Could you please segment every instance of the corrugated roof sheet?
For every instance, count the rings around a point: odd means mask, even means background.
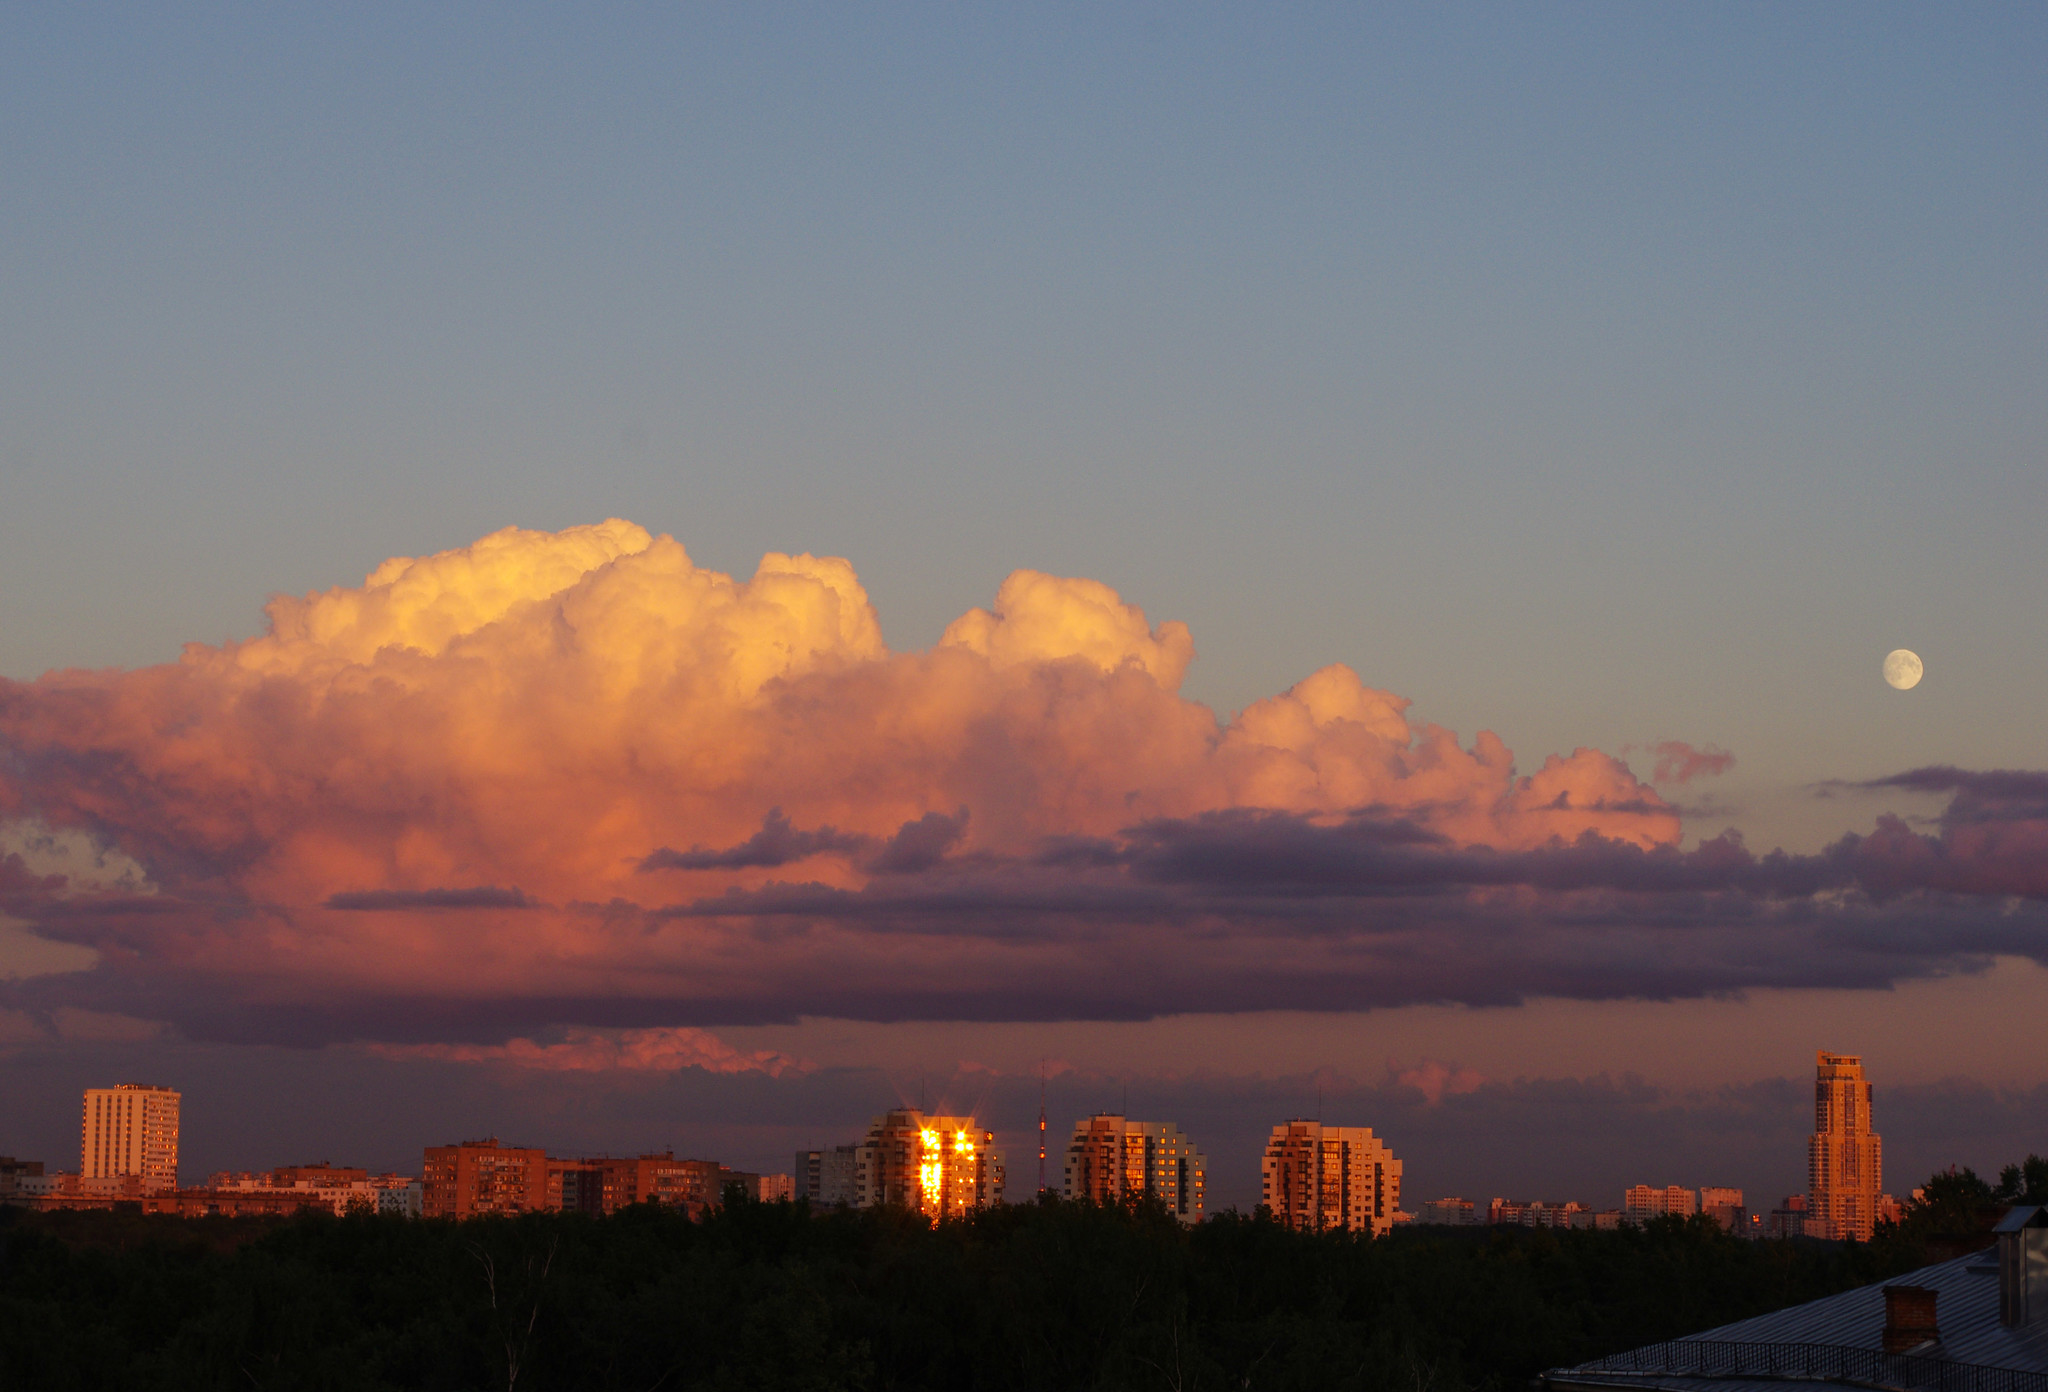
[[[2048,1225],[2048,1219],[2043,1218],[2044,1210],[2041,1206],[2016,1206],[2006,1213],[1993,1229],[1995,1233],[2017,1232],[2026,1228]]]
[[[1909,1355],[1917,1365],[1958,1364],[2048,1378],[2048,1319],[2020,1329],[2007,1329],[1999,1320],[1999,1283],[1995,1251],[1987,1251],[1924,1267],[1895,1279],[1700,1332],[1671,1343],[1679,1348],[1689,1343],[1846,1349],[1879,1352],[1884,1321],[1884,1286],[1903,1285],[1934,1289],[1937,1294],[1938,1343]],[[1627,1386],[1681,1392],[1784,1392],[1801,1379],[1795,1362],[1784,1369],[1792,1378],[1764,1380],[1753,1376],[1685,1376],[1677,1369],[1691,1359],[1662,1356],[1646,1360],[1667,1371],[1643,1365],[1642,1350],[1547,1373],[1544,1380],[1557,1387]],[[1748,1374],[1769,1371],[1764,1366],[1730,1366],[1718,1354],[1700,1359],[1699,1373]]]
[[[2048,1373],[2048,1321],[2037,1321],[2023,1329],[2008,1329],[2000,1323],[1996,1252],[1987,1251],[1928,1266],[1891,1280],[1698,1333],[1688,1340],[1821,1344],[1878,1349],[1884,1322],[1884,1285],[1920,1286],[1937,1291],[1937,1322],[1942,1336],[1930,1355],[1959,1363]]]

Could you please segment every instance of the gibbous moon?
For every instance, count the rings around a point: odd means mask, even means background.
[[[1920,657],[1910,650],[1898,649],[1888,654],[1883,661],[1882,672],[1884,680],[1892,687],[1899,690],[1910,689],[1919,683],[1924,673],[1924,665]]]

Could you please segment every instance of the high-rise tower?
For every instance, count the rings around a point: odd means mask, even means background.
[[[167,1087],[122,1084],[115,1087],[87,1089],[83,1096],[81,1179],[104,1180],[135,1176],[145,1192],[173,1189],[177,1186],[180,1093]]]
[[[1865,1079],[1860,1056],[1837,1055],[1822,1051],[1817,1054],[1816,1129],[1809,1142],[1810,1206],[1808,1224],[1824,1226],[1827,1238],[1869,1240],[1877,1217],[1881,1185],[1881,1140],[1871,1129],[1872,1085]]]
[[[1038,1194],[1043,1195],[1046,1190],[1047,1128],[1047,1119],[1045,1101],[1045,1075],[1043,1062],[1041,1068],[1041,1106],[1038,1122],[1039,1143],[1038,1152]]]
[[[1327,1126],[1318,1121],[1296,1120],[1275,1126],[1263,1159],[1262,1195],[1273,1216],[1287,1227],[1308,1231],[1351,1230],[1383,1235],[1391,1228],[1399,1205],[1402,1165],[1370,1128]]]
[[[994,1136],[970,1117],[929,1116],[918,1110],[900,1107],[876,1119],[856,1150],[853,1207],[901,1206],[935,1219],[961,1217],[973,1210],[1001,1203],[1005,1176],[1003,1155],[993,1148]]]
[[[1174,1123],[1131,1121],[1119,1114],[1099,1114],[1077,1122],[1064,1159],[1063,1194],[1069,1199],[1111,1204],[1142,1197],[1161,1203],[1184,1223],[1199,1223],[1206,1215],[1206,1160]]]

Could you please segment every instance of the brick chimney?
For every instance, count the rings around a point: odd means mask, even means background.
[[[1885,1321],[1882,1336],[1882,1349],[1888,1353],[1904,1353],[1940,1337],[1936,1318],[1937,1291],[1929,1288],[1897,1285],[1884,1287]]]

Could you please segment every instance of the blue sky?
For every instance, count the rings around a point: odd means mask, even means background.
[[[1756,846],[1816,847],[1884,810],[1937,811],[1903,793],[1815,800],[1811,785],[1929,765],[2042,768],[2048,503],[2048,21],[2037,6],[923,7],[10,6],[0,23],[0,675],[151,662],[257,630],[266,595],[352,584],[386,557],[448,550],[511,523],[548,530],[619,515],[679,538],[699,562],[747,574],[769,549],[850,557],[895,648],[923,647],[1019,565],[1106,581],[1153,618],[1188,622],[1200,654],[1186,689],[1227,714],[1337,660],[1464,736],[1496,729],[1521,758],[1675,738],[1734,751],[1735,771],[1695,790],[1692,837],[1737,824]],[[1905,696],[1882,687],[1877,663],[1897,645],[1927,658],[1927,681]]]
[[[1195,692],[1229,710],[1339,658],[1463,732],[1491,725],[1523,752],[1679,736],[1734,748],[1744,778],[1854,776],[1913,762],[2023,763],[2048,669],[2031,610],[2042,576],[2044,50],[2038,11],[1992,7],[1248,9],[487,10],[17,7],[5,21],[0,264],[0,671],[146,661],[253,629],[263,595],[352,582],[385,556],[445,549],[510,522],[549,528],[617,513],[678,536],[702,561],[745,570],[768,548],[847,554],[863,573],[896,646],[920,646],[1018,564],[1096,577],[1196,631]],[[1896,644],[1921,646],[1933,673],[1911,714],[1874,684],[1875,660]]]

